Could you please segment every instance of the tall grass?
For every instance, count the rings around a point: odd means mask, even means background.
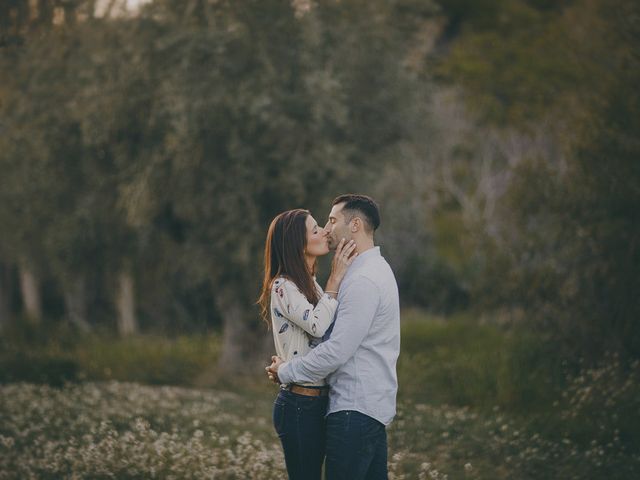
[[[93,380],[118,380],[160,385],[197,385],[200,377],[218,358],[220,347],[219,335],[195,335],[170,338],[154,335],[143,335],[126,338],[120,338],[105,334],[81,335],[64,327],[46,333],[33,331],[28,325],[8,332],[0,338],[0,383],[26,381],[60,386],[66,382]]]
[[[445,403],[462,406],[489,408],[496,406],[515,411],[544,410],[565,384],[563,369],[567,361],[559,355],[553,343],[546,339],[520,330],[508,330],[492,325],[480,325],[464,314],[447,320],[426,317],[423,313],[409,312],[403,323],[401,354],[398,365],[398,371],[401,395],[415,400],[436,404]]]

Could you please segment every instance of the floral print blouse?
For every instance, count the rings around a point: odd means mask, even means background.
[[[294,282],[283,277],[277,277],[273,283],[271,293],[271,313],[273,336],[277,355],[286,361],[298,356],[303,356],[322,341],[322,337],[332,323],[338,304],[337,300],[324,293],[319,284],[314,280],[316,288],[321,296],[316,306],[309,302],[297,287]],[[303,383],[302,385],[318,386],[325,385],[325,380],[312,383]]]

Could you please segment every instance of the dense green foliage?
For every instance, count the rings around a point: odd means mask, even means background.
[[[0,50],[0,222],[0,327],[38,313],[32,304],[42,302],[45,329],[65,318],[81,329],[114,329],[117,317],[133,311],[141,331],[172,334],[223,328],[223,351],[236,348],[235,364],[263,351],[269,340],[260,327],[254,303],[261,274],[261,253],[265,229],[276,212],[306,206],[322,223],[332,197],[349,190],[370,193],[379,199],[384,219],[379,239],[397,274],[404,303],[444,313],[466,310],[528,324],[529,329],[561,340],[567,357],[583,356],[595,360],[609,350],[635,357],[640,349],[637,302],[639,253],[638,190],[638,19],[636,2],[488,0],[296,2],[282,0],[226,2],[155,0],[131,15],[117,10],[97,15],[93,3],[80,0],[59,6],[45,2],[4,2]]]
[[[497,2],[502,6],[494,11],[499,29],[487,25],[487,17],[480,19],[471,14],[460,21],[465,27],[450,56],[444,59],[442,69],[467,86],[471,102],[479,102],[488,122],[507,123],[548,139],[544,150],[529,149],[512,170],[512,177],[497,211],[501,233],[482,241],[492,264],[484,271],[485,279],[476,297],[521,308],[546,331],[553,330],[572,348],[591,358],[601,356],[606,349],[637,355],[640,350],[640,331],[635,323],[640,313],[638,267],[640,263],[640,225],[637,208],[640,203],[640,146],[638,142],[640,102],[637,87],[640,77],[638,6],[632,2],[574,2],[549,8],[548,2]],[[496,48],[485,48],[487,39]]]

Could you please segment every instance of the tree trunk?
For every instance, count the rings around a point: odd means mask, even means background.
[[[226,376],[231,375],[258,375],[264,372],[264,367],[270,363],[270,357],[273,351],[273,344],[271,332],[259,321],[257,310],[251,302],[243,302],[241,297],[231,288],[216,291],[216,304],[223,317],[223,333],[222,350],[218,362],[218,373]]]
[[[0,262],[0,331],[5,330],[11,319],[11,301],[13,289],[12,269],[7,264]]]
[[[117,317],[118,322],[117,325],[119,335],[123,337],[137,333],[138,329],[137,320],[135,313],[135,305],[134,282],[133,278],[130,272],[126,270],[121,272],[118,279],[117,296],[116,302],[118,316]]]
[[[68,282],[68,283],[65,287],[64,296],[68,320],[82,331],[86,332],[90,330],[90,325],[87,318],[86,284],[84,276],[79,276]]]
[[[40,323],[42,319],[42,312],[40,290],[39,283],[32,269],[27,266],[24,262],[20,267],[20,285],[24,308],[25,314],[30,321],[36,323]]]

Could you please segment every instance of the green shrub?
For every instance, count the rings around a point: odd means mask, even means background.
[[[564,379],[559,368],[562,360],[549,342],[544,338],[520,331],[506,331],[494,325],[479,325],[462,316],[446,321],[425,317],[414,311],[403,317],[401,354],[398,365],[398,371],[401,394],[418,401],[490,408],[496,405],[513,410],[528,410],[546,407],[562,387]]]
[[[65,328],[53,329],[46,338],[32,335],[24,329],[8,332],[2,338],[0,356],[0,383],[21,381],[61,386],[64,382],[83,380],[109,380],[134,381],[147,384],[194,385],[201,374],[216,363],[219,352],[219,339],[216,335],[186,336],[173,339],[157,336],[142,335],[124,339],[106,335],[81,335]]]
[[[78,378],[78,363],[72,359],[66,358],[59,358],[43,355],[35,355],[19,354],[11,357],[4,357],[0,359],[0,383],[25,382],[46,384],[54,386],[61,386],[66,382],[76,381]]]
[[[216,362],[219,351],[219,342],[217,336],[185,336],[171,339],[155,336],[138,336],[125,339],[105,339],[94,337],[77,346],[75,355],[81,367],[81,376],[88,379],[101,380],[117,379],[121,381],[132,381],[150,384],[192,385],[200,374]]]

